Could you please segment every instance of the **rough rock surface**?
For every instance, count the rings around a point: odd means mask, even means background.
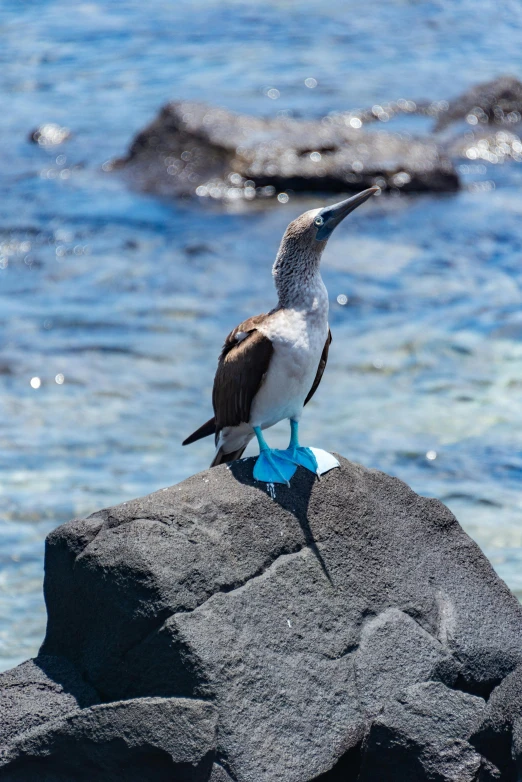
[[[4,746],[17,735],[37,727],[50,719],[50,715],[56,718],[67,713],[99,702],[99,697],[95,690],[84,681],[71,663],[65,658],[41,655],[37,660],[30,660],[0,675],[0,746]]]
[[[484,719],[479,729],[473,737],[472,742],[481,752],[485,752],[496,764],[503,774],[502,779],[508,782],[519,782],[522,778],[522,666],[518,666],[493,692],[487,705]]]
[[[362,629],[358,653],[355,660],[355,670],[358,692],[361,705],[367,715],[372,717],[378,714],[383,703],[390,697],[400,691],[408,684],[433,680],[446,682],[450,686],[454,684],[458,677],[460,666],[445,646],[407,614],[395,608],[390,608],[367,622]]]
[[[136,782],[176,779],[180,782],[202,782],[209,779],[212,770],[215,741],[215,708],[210,704],[202,701],[170,698],[145,698],[98,705],[70,713],[59,719],[22,734],[6,748],[0,751],[0,779],[16,782],[29,782],[33,780],[84,780],[88,782],[94,779]]]
[[[340,114],[307,121],[290,118],[266,119],[236,114],[200,103],[174,102],[164,107],[154,121],[136,136],[125,159],[118,161],[117,166],[124,169],[142,189],[164,195],[209,195],[215,198],[247,198],[289,189],[295,191],[346,192],[377,184],[383,187],[400,188],[405,191],[455,191],[458,187],[458,178],[452,163],[432,139],[413,139],[405,135],[351,127],[350,122],[358,119],[349,114]]]
[[[429,682],[410,686],[388,703],[372,723],[365,745],[365,750],[359,782],[386,782],[400,779],[416,782],[431,780],[443,782],[473,782],[479,778],[486,780],[489,773],[491,779],[499,778],[499,774],[467,741],[480,723],[485,707],[484,699],[463,692],[450,690],[441,683]]]
[[[447,508],[436,500],[419,497],[401,481],[341,459],[341,466],[318,480],[300,468],[288,488],[278,485],[272,492],[252,479],[252,458],[206,471],[170,488],[69,523],[52,532],[47,541],[45,591],[49,620],[41,655],[65,658],[103,702],[100,706],[71,702],[41,725],[7,739],[0,779],[42,779],[31,769],[53,769],[49,779],[84,779],[66,770],[72,756],[103,781],[122,766],[143,771],[141,779],[165,780],[186,779],[220,782],[317,782],[427,779],[478,782],[500,778],[491,750],[475,739],[488,718],[485,700],[522,661],[522,608]],[[194,731],[168,729],[188,703],[194,708],[183,724],[194,722]],[[390,757],[385,776],[376,774],[384,757]]]

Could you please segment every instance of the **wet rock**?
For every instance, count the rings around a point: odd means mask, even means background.
[[[404,782],[422,782],[429,780],[436,782],[477,782],[481,780],[500,778],[498,772],[467,742],[482,719],[485,706],[484,699],[465,693],[449,689],[441,683],[429,682],[410,686],[385,705],[381,713],[373,722],[366,742],[359,782]]]
[[[31,131],[29,135],[29,141],[45,147],[56,146],[62,143],[70,138],[71,134],[68,128],[60,126],[54,123],[46,123]]]
[[[500,164],[510,160],[522,163],[522,141],[519,135],[507,130],[497,130],[492,133],[489,125],[467,133],[452,140],[448,146],[448,152],[453,157],[465,158],[467,161]]]
[[[75,711],[35,729],[23,733],[6,747],[0,748],[0,778],[6,782],[40,782],[46,780],[61,782],[101,780],[105,782],[124,780],[128,782],[160,782],[174,779],[180,782],[208,782],[212,770],[215,741],[215,710],[211,704],[194,700],[153,698],[96,705],[92,707]]]
[[[243,782],[356,780],[360,768],[370,768],[380,750],[375,738],[383,716],[397,709],[414,713],[414,697],[422,701],[423,725],[403,743],[413,768],[432,768],[436,743],[427,737],[438,722],[445,702],[444,731],[433,734],[443,741],[447,768],[465,769],[464,779],[486,778],[487,762],[467,740],[480,722],[485,697],[522,661],[522,608],[446,507],[437,501],[420,497],[399,480],[341,459],[341,467],[316,482],[311,474],[299,468],[290,488],[276,486],[274,499],[252,476],[252,458],[197,474],[181,484],[67,524],[52,532],[47,541],[45,591],[49,620],[42,653],[66,656],[106,702],[160,697],[164,703],[181,698],[211,700],[216,709],[218,729],[213,773]],[[397,688],[405,686],[409,705],[397,699]]]
[[[288,189],[297,192],[344,192],[374,185],[405,191],[454,191],[459,187],[458,177],[451,162],[434,141],[380,131],[365,131],[360,120],[349,113],[328,115],[321,120],[300,120],[289,118],[266,119],[236,114],[199,103],[175,102],[164,107],[157,118],[134,139],[127,157],[114,164],[124,170],[141,189],[165,195],[189,195],[232,200],[271,196]]]
[[[441,130],[453,122],[460,120],[465,120],[472,126],[491,123],[512,126],[522,122],[522,83],[514,77],[505,75],[486,83],[478,84],[449,103],[448,110],[440,113],[436,126],[436,130]]]
[[[442,112],[447,111],[449,104],[446,100],[429,102],[425,101],[422,102],[403,99],[399,99],[394,101],[386,102],[381,105],[377,104],[365,109],[356,109],[342,114],[346,124],[350,124],[356,127],[360,127],[359,123],[382,122],[388,122],[401,115],[420,115],[433,117],[437,117]]]

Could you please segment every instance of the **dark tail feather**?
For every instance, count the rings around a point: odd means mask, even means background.
[[[246,445],[235,451],[228,453],[224,453],[221,447],[218,450],[215,456],[210,465],[210,467],[214,467],[222,464],[231,462],[241,458],[242,455],[246,448]]]
[[[202,438],[215,434],[216,428],[216,423],[214,417],[210,419],[183,441],[182,446],[188,445]]]

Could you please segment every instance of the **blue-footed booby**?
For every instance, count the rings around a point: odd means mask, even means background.
[[[331,335],[328,323],[328,294],[320,273],[320,260],[328,239],[336,226],[351,212],[380,190],[372,187],[340,203],[306,212],[291,223],[284,234],[272,271],[278,296],[278,305],[268,313],[249,318],[234,329],[226,339],[219,358],[212,396],[214,416],[184,441],[186,445],[211,434],[215,435],[216,452],[211,467],[240,458],[251,439],[256,436],[260,450],[254,469],[254,479],[273,483],[288,483],[299,464],[316,473],[318,466],[313,450],[299,445],[298,426],[304,407],[312,397],[320,384],[327,361]],[[291,430],[290,444],[286,450],[272,450],[264,440],[263,431],[284,419],[289,419]]]

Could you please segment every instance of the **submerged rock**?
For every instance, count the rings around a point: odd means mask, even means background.
[[[96,780],[116,779],[117,769],[128,769],[128,779],[264,782],[452,780],[475,782],[500,778],[490,745],[474,741],[488,717],[486,699],[522,662],[522,608],[443,503],[418,496],[401,481],[341,459],[341,468],[324,475],[320,482],[300,467],[289,489],[278,485],[272,492],[252,479],[252,458],[201,473],[176,486],[63,525],[47,537],[45,591],[49,620],[41,655],[65,659],[80,681],[88,682],[90,695],[84,702],[63,692],[63,706],[42,706],[37,727],[14,721],[0,756],[0,779],[36,781],[51,769],[50,779],[83,779],[79,768],[94,768]],[[5,674],[21,681],[32,676],[30,668]],[[504,720],[501,728],[511,738],[511,722]]]
[[[60,126],[54,123],[49,123],[42,125],[30,132],[28,140],[41,146],[48,147],[57,146],[70,138],[71,134],[68,128]]]
[[[345,192],[375,185],[406,191],[454,191],[459,187],[458,178],[452,163],[434,140],[412,138],[407,135],[363,129],[361,120],[351,113],[330,115],[320,120],[299,120],[291,118],[266,119],[236,114],[199,103],[175,102],[164,107],[157,118],[134,139],[127,157],[116,163],[144,190],[165,195],[197,195],[231,200],[259,196],[267,197],[288,189],[297,192]]]

